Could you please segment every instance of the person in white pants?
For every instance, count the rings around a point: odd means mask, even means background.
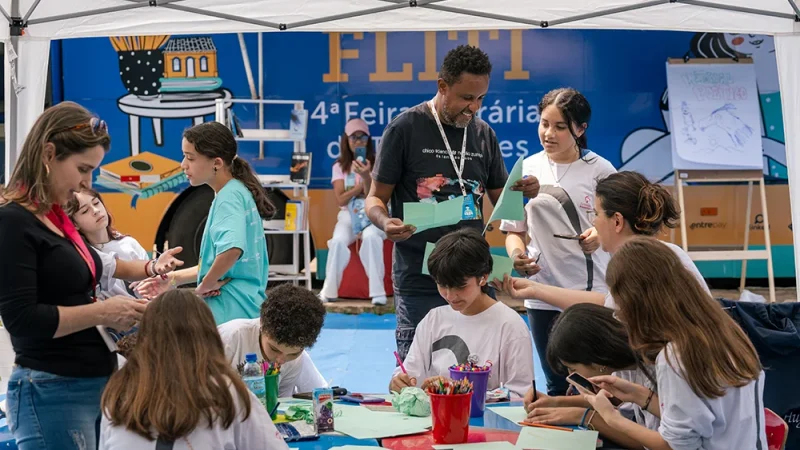
[[[328,242],[328,254],[324,282],[320,297],[323,302],[333,301],[337,298],[342,275],[351,257],[349,247],[360,235],[359,255],[369,280],[369,295],[374,305],[385,305],[387,300],[384,284],[383,242],[386,238],[385,233],[370,222],[364,209],[364,200],[371,186],[371,171],[375,158],[374,142],[371,138],[368,125],[362,119],[356,118],[348,121],[341,139],[339,157],[332,167],[332,183],[334,192],[340,207],[332,237]]]

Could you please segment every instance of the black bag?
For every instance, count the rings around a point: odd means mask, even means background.
[[[794,302],[766,304],[762,303],[740,302],[723,299],[718,299],[721,305],[743,329],[755,347],[765,371],[764,406],[782,417],[789,427],[786,449],[800,449],[800,379],[800,303]]]

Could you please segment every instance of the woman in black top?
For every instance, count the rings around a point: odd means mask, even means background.
[[[16,354],[15,365],[8,383],[7,403],[9,426],[21,450],[46,449],[96,449],[96,429],[100,416],[100,397],[106,382],[116,367],[116,355],[109,350],[101,335],[104,326],[127,331],[138,322],[148,302],[124,297],[114,297],[95,303],[94,295],[98,282],[112,277],[128,280],[139,280],[168,272],[183,263],[173,257],[180,247],[155,261],[126,261],[102,258],[84,242],[61,207],[77,192],[91,184],[91,173],[99,166],[111,143],[105,124],[76,103],[64,102],[45,111],[37,120],[26,139],[15,169],[2,194],[0,213],[0,316],[9,333]]]

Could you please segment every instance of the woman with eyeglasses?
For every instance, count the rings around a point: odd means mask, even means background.
[[[603,388],[596,394],[586,394],[585,398],[608,425],[631,437],[650,450],[690,450],[767,449],[763,395],[765,375],[755,348],[743,330],[713,299],[676,253],[656,240],[648,237],[634,237],[620,246],[608,266],[607,281],[618,307],[616,317],[626,326],[632,347],[645,362],[655,365],[658,394],[644,386],[612,376],[595,377],[591,380]],[[657,432],[624,419],[608,400],[608,393],[623,401],[632,402],[661,419]]]
[[[586,133],[591,116],[591,108],[586,98],[575,89],[563,88],[549,91],[539,103],[540,119],[538,133],[543,150],[524,159],[522,176],[538,178],[540,186],[539,194],[528,202],[524,209],[526,219],[519,221],[502,221],[500,229],[506,232],[506,251],[514,261],[514,268],[519,273],[543,284],[568,289],[579,289],[603,295],[607,290],[604,281],[605,267],[610,257],[606,252],[598,251],[597,234],[593,227],[588,213],[592,208],[596,180],[614,172],[614,167],[606,160],[589,150]],[[545,361],[549,330],[559,313],[560,308],[543,301],[536,295],[523,297],[535,345],[541,361]],[[564,395],[568,386],[563,378],[556,376],[547,364],[543,364],[549,395]]]
[[[679,209],[673,197],[662,185],[651,182],[641,174],[631,171],[624,171],[612,174],[597,182],[592,213],[594,226],[602,249],[613,255],[627,241],[638,236],[654,237],[666,228],[675,228],[680,217]],[[566,308],[577,303],[594,303],[615,309],[616,305],[613,296],[609,293],[590,292],[576,289],[564,289],[525,279],[507,277],[502,286],[495,286],[515,298],[528,298],[534,296],[557,308]],[[711,293],[702,275],[687,253],[680,246],[664,241],[659,241],[676,254],[684,266],[698,281],[709,296]]]
[[[109,377],[116,368],[117,358],[103,338],[110,339],[105,327],[127,332],[139,321],[146,307],[147,301],[118,296],[96,301],[99,286],[108,286],[113,278],[134,281],[165,274],[181,264],[173,255],[182,249],[176,248],[156,260],[122,261],[96,252],[80,235],[62,207],[78,192],[91,186],[91,174],[100,164],[111,144],[106,125],[78,104],[63,102],[44,111],[27,135],[14,170],[0,197],[0,312],[4,328],[8,330],[15,353],[15,365],[8,381],[7,408],[9,427],[20,450],[95,448],[97,440],[96,428],[100,418],[100,397]]]
[[[375,159],[374,143],[371,138],[368,125],[361,118],[354,118],[347,122],[340,144],[340,155],[332,169],[332,180],[333,190],[340,208],[332,237],[328,242],[328,254],[325,272],[325,280],[319,297],[325,302],[333,301],[337,298],[342,275],[350,259],[349,247],[360,234],[361,240],[359,255],[369,280],[369,295],[374,305],[385,305],[387,300],[384,284],[384,274],[383,243],[386,238],[385,233],[370,222],[366,214],[364,201],[371,185],[371,172]]]

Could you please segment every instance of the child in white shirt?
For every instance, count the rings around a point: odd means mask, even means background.
[[[67,205],[66,210],[79,232],[97,252],[109,256],[113,259],[129,260],[149,260],[150,256],[137,240],[130,236],[123,235],[113,227],[111,214],[110,216],[99,193],[91,189],[84,189],[80,192],[75,193],[73,198]],[[101,300],[117,295],[133,297],[138,297],[125,280],[117,279],[112,279],[105,283],[101,283],[101,288],[96,297]]]
[[[404,364],[407,374],[397,367],[390,384],[390,391],[400,392],[404,387],[418,385],[417,380],[424,380],[420,387],[425,388],[427,382],[438,377],[450,378],[449,367],[465,363],[470,355],[477,355],[479,365],[491,360],[493,367],[488,383],[489,390],[504,386],[515,396],[520,397],[526,392],[533,378],[533,360],[531,339],[526,325],[520,315],[504,304],[493,299],[486,293],[493,263],[488,242],[475,229],[464,228],[440,238],[428,260],[428,269],[438,288],[440,294],[450,305],[432,309],[419,324]]]
[[[623,244],[614,255],[607,269],[608,285],[619,309],[614,314],[627,328],[632,347],[638,349],[643,360],[652,361],[655,353],[657,394],[643,386],[611,376],[594,377],[594,381],[604,389],[596,395],[586,395],[587,400],[609,425],[617,428],[649,449],[692,450],[767,449],[763,400],[764,374],[756,350],[742,329],[707,293],[701,284],[671,249],[651,237],[635,237]],[[636,404],[662,419],[657,432],[622,418],[619,412],[610,405],[606,393]]]
[[[307,289],[289,284],[283,284],[267,292],[267,300],[261,304],[259,319],[235,319],[217,326],[224,346],[226,357],[230,365],[235,368],[243,364],[248,353],[259,355],[259,359],[280,364],[279,397],[290,397],[295,393],[311,392],[314,388],[327,387],[327,383],[315,366],[305,349],[310,347],[316,342],[324,322],[326,309],[315,294]]]
[[[126,365],[110,377],[101,400],[100,450],[155,450],[168,448],[178,450],[289,450],[264,407],[227,362],[212,312],[206,303],[189,290],[172,290],[161,295],[150,303],[143,316],[137,345]]]

